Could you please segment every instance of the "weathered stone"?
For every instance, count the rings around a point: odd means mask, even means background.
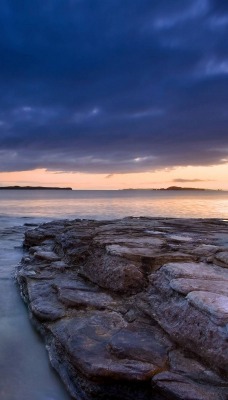
[[[205,244],[201,244],[201,245],[194,248],[192,252],[194,254],[205,257],[206,255],[206,257],[215,253],[219,250],[219,247],[215,245]]]
[[[62,317],[65,315],[65,310],[63,306],[62,306],[58,303],[53,301],[42,299],[36,299],[30,303],[30,308],[36,318],[42,321],[53,321]]]
[[[25,277],[31,277],[35,278],[37,275],[38,274],[34,271],[29,271],[24,270],[20,271],[19,275]]]
[[[56,221],[57,222],[47,223],[42,225],[42,229],[41,227],[35,228],[37,229],[28,230],[25,234],[25,240],[24,242],[25,246],[29,246],[38,245],[42,243],[47,240],[55,238],[57,232],[64,228],[64,224],[62,222]]]
[[[54,276],[55,278],[53,271],[46,269],[42,269],[44,270],[36,270],[35,276],[34,274],[32,277],[33,279],[38,280],[45,280],[45,281],[49,280],[53,280]],[[30,276],[31,278],[31,275]]]
[[[158,366],[161,370],[167,368],[167,362],[168,358],[167,356],[168,352],[171,348],[171,343],[167,344],[167,341],[163,341],[161,336],[156,335],[156,330],[152,327],[145,324],[137,324],[131,324],[121,330],[113,336],[109,344],[111,352],[115,354],[119,358],[129,358],[135,360],[151,363]]]
[[[44,260],[49,261],[59,261],[60,259],[60,257],[55,253],[51,251],[38,251],[34,253],[35,258]]]
[[[78,291],[76,290],[84,291],[89,292],[87,291],[97,292],[99,291],[98,287],[90,282],[88,281],[82,280],[82,278],[80,278],[72,280],[72,277],[67,274],[67,276],[63,275],[56,278],[53,284],[53,286],[59,293],[59,291],[65,289]]]
[[[227,383],[217,374],[206,367],[195,359],[191,357],[186,355],[183,351],[178,350],[174,350],[169,352],[169,358],[170,368],[172,372],[183,375],[197,382],[207,384],[214,385],[227,386]]]
[[[33,281],[28,285],[28,289],[29,305],[31,310],[38,319],[42,321],[52,321],[64,316],[65,314],[65,307],[58,301],[55,293],[50,282],[42,282]]]
[[[183,278],[204,279],[218,280],[220,281],[224,280],[228,281],[228,271],[222,269],[216,266],[209,266],[204,263],[171,263],[163,266],[163,271],[167,277],[167,278],[171,279],[176,278]]]
[[[47,298],[51,294],[53,293],[51,283],[49,282],[37,282],[33,280],[28,280],[27,283],[29,285],[27,285],[29,300],[32,301],[36,300],[38,298]]]
[[[187,300],[194,306],[200,310],[207,313],[212,321],[219,324],[224,324],[228,323],[228,297],[226,296],[204,291],[193,291],[187,295]]]
[[[153,382],[160,393],[166,395],[168,399],[183,400],[226,400],[228,391],[220,390],[214,387],[200,384],[194,382],[189,379],[177,374],[169,372],[164,372],[157,375],[153,378]]]
[[[225,252],[218,252],[215,257],[215,262],[224,267],[228,268],[228,251],[223,251]]]
[[[174,240],[180,242],[191,242],[195,239],[193,238],[188,236],[176,235],[171,235],[168,237],[172,240]]]
[[[87,307],[91,307],[100,309],[104,309],[110,307],[114,303],[112,297],[104,293],[96,293],[89,291],[81,290],[77,290],[69,288],[61,288],[59,291],[58,296],[59,300],[67,306],[71,306],[78,307],[83,306]]]
[[[178,251],[172,252],[168,251],[164,251],[160,253],[155,253],[154,255],[150,257],[146,257],[142,258],[142,263],[141,267],[144,271],[146,264],[148,274],[149,274],[157,270],[162,266],[165,264],[170,263],[174,263],[179,262],[186,263],[194,261],[194,257],[191,255],[182,253]]]
[[[65,271],[63,270],[67,269],[71,267],[66,263],[64,261],[60,260],[61,261],[55,261],[50,264],[50,268],[53,269],[59,270],[61,271]]]
[[[145,247],[154,248],[158,249],[157,248],[161,247],[164,243],[162,239],[150,237],[151,236],[139,237],[135,237],[124,235],[109,235],[111,236],[106,235],[104,235],[93,238],[95,243],[103,244],[120,245],[127,246],[135,248],[139,248],[143,247],[145,250]]]
[[[228,246],[228,224],[218,220],[169,219],[165,218],[126,218],[114,221],[91,221],[83,220],[50,222],[26,233],[25,243],[30,255],[25,255],[18,270],[17,277],[23,297],[28,304],[31,316],[40,332],[44,335],[52,364],[57,370],[70,391],[73,398],[119,400],[228,400],[228,394],[228,329],[228,307],[227,303],[228,271],[224,262]]]
[[[218,281],[204,279],[202,279],[177,278],[179,279],[173,279],[170,281],[170,285],[172,289],[176,291],[185,295],[193,291],[205,291],[219,294],[228,296],[228,282],[220,280]]]
[[[81,270],[81,273],[93,282],[106,289],[116,292],[132,292],[141,290],[144,287],[145,283],[144,277],[138,265],[130,261],[121,258],[116,256],[114,257],[108,254],[104,254],[99,257],[95,255],[91,257],[90,261],[85,264]]]
[[[44,238],[45,231],[40,229],[31,229],[33,230],[28,230],[25,234],[25,240],[24,242],[25,246],[29,246],[38,245],[38,244],[43,242]]]
[[[50,329],[58,341],[60,341],[67,352],[72,364],[90,379],[95,378],[129,380],[148,380],[158,371],[158,367],[153,364],[124,358],[119,360],[115,359],[108,350],[108,344],[113,335],[126,325],[125,321],[116,313],[96,312],[92,313],[79,313],[76,318],[60,321],[50,326]]]
[[[164,266],[154,275],[148,298],[151,307],[150,312],[151,317],[156,319],[157,321],[170,336],[174,341],[184,348],[194,352],[217,370],[222,369],[228,374],[228,365],[227,361],[228,357],[227,332],[224,324],[226,320],[223,310],[219,310],[216,306],[220,314],[216,315],[216,310],[213,309],[213,304],[209,304],[212,310],[209,314],[209,306],[206,301],[209,292],[205,292],[205,305],[202,297],[200,307],[191,301],[191,292],[186,298],[179,294],[171,288],[169,278],[180,275],[182,276],[187,274],[186,265],[178,267],[178,265],[172,264],[168,266]],[[205,272],[205,267],[199,265],[197,269],[194,263],[191,273],[190,271],[191,276],[198,276],[198,269],[202,269],[203,276]],[[212,268],[213,272],[212,275],[216,277],[221,275],[215,273],[215,269]],[[197,298],[199,292],[195,290],[193,298]],[[213,299],[219,298],[221,296],[215,293]],[[210,277],[211,273],[206,276]]]
[[[109,254],[124,257],[139,261],[140,261],[142,257],[153,257],[155,253],[155,249],[151,248],[143,247],[130,247],[118,245],[109,245],[106,247],[108,255]]]

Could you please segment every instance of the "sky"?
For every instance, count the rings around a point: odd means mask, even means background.
[[[71,186],[76,189],[114,189],[130,187],[166,187],[170,185],[228,189],[228,0],[223,0],[44,0],[0,0],[0,185],[22,185]]]

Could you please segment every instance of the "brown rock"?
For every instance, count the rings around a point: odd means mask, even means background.
[[[187,294],[187,299],[190,303],[201,311],[201,310],[209,315],[210,319],[216,323],[224,325],[228,322],[228,297],[226,296],[204,291],[194,291]]]
[[[69,390],[73,398],[119,400],[228,400],[228,391],[227,301],[228,271],[225,267],[228,238],[228,224],[215,219],[202,220],[155,218],[126,218],[114,221],[89,221],[85,220],[59,221],[48,223],[26,233],[25,244],[29,252],[22,260],[22,264],[18,269],[17,277],[23,297],[28,304],[35,325],[44,336],[52,365],[56,368]]]
[[[167,339],[162,341],[162,337],[157,334],[155,329],[145,324],[140,324],[136,323],[134,324],[130,324],[125,328],[122,329],[117,333],[113,336],[109,344],[111,352],[119,358],[128,358],[145,362],[151,363],[158,366],[161,370],[167,368],[167,356],[168,352],[171,348],[171,343],[167,343]]]
[[[191,292],[194,291],[206,291],[223,295],[228,295],[228,282],[220,280],[218,281],[202,279],[177,278],[179,279],[173,279],[170,281],[170,285],[172,289],[182,294],[186,295]]]
[[[99,312],[97,311],[93,313],[79,313],[76,318],[59,321],[49,327],[56,338],[63,346],[69,355],[72,364],[85,375],[90,378],[101,378],[105,379],[110,378],[124,380],[147,380],[158,371],[157,366],[151,363],[138,361],[125,358],[119,360],[112,356],[108,349],[108,344],[113,335],[126,325],[125,321],[116,313]]]
[[[223,251],[225,252],[218,252],[215,257],[215,260],[214,261],[220,265],[226,268],[228,268],[228,251]]]
[[[175,373],[180,374],[188,378],[200,383],[204,384],[208,384],[216,386],[226,386],[226,382],[217,374],[209,369],[204,365],[197,360],[191,357],[182,351],[178,350],[174,350],[169,353],[169,360],[171,371]]]
[[[59,291],[58,296],[59,300],[67,306],[71,306],[78,307],[82,306],[86,307],[90,307],[99,309],[103,309],[108,308],[112,305],[114,306],[114,302],[111,296],[108,295],[104,293],[100,293],[82,290],[78,290],[65,288],[61,288]]]
[[[99,256],[101,257],[92,256],[90,260],[82,267],[81,273],[93,282],[97,284],[101,287],[116,292],[120,292],[124,293],[137,291],[141,290],[145,284],[144,277],[137,264],[119,257],[106,254]]]
[[[49,261],[59,261],[60,259],[60,257],[55,253],[51,251],[39,251],[34,253],[35,258],[44,260]]]
[[[157,375],[153,378],[153,382],[160,393],[165,395],[168,398],[178,400],[226,400],[228,391],[226,393],[213,387],[195,383],[189,379],[177,374],[169,372],[164,372]]]

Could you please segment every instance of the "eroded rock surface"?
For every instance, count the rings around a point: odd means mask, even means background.
[[[26,253],[17,271],[17,278],[23,298],[27,302],[32,321],[45,339],[51,363],[61,376],[73,398],[87,400],[97,399],[126,400],[228,400],[228,222],[218,220],[196,220],[156,218],[126,218],[121,220],[109,221],[75,220],[54,221],[27,231],[24,242]]]

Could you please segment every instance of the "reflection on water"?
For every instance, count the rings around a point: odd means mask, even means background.
[[[184,192],[150,191],[142,191],[137,191],[48,191],[26,191],[21,192],[17,191],[0,191],[0,215],[25,216],[59,218],[115,218],[127,216],[153,216],[174,217],[207,218],[228,218],[228,192],[196,192],[192,191]]]
[[[55,373],[49,365],[47,354],[45,347],[40,337],[36,333],[29,322],[27,310],[20,297],[19,292],[13,279],[14,270],[22,255],[21,245],[22,241],[23,229],[19,227],[15,229],[6,228],[3,220],[1,217],[0,238],[0,355],[0,400],[69,400],[69,397]]]

